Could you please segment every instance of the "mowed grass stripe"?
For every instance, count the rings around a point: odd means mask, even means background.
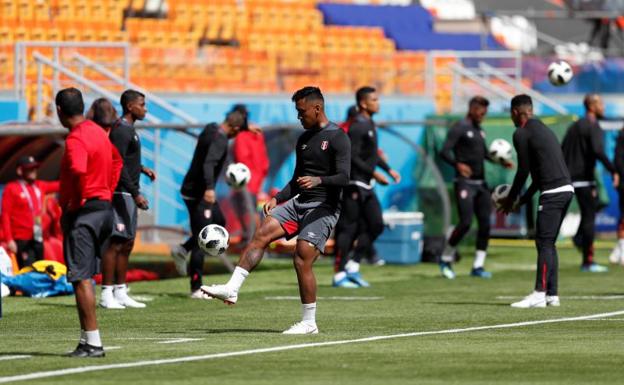
[[[31,373],[22,375],[0,377],[0,383],[5,383],[39,379],[106,370],[130,368],[208,360],[232,357],[278,352],[300,349],[362,343],[411,337],[448,334],[454,334],[487,330],[504,329],[538,325],[556,323],[572,322],[606,318],[624,315],[624,310],[619,311],[581,316],[511,323],[432,331],[416,332],[368,337],[355,339],[298,344],[230,352],[165,359],[151,360],[104,365],[97,365]]]

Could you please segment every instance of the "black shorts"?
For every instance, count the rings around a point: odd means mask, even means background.
[[[276,218],[286,233],[286,238],[290,239],[297,235],[299,240],[304,240],[314,245],[319,251],[324,252],[325,245],[331,234],[338,220],[340,213],[340,209],[322,202],[299,202],[297,198],[293,198],[274,208],[269,215]]]
[[[99,272],[101,257],[111,235],[113,224],[113,215],[110,201],[90,200],[77,212],[64,213],[61,221],[64,235],[63,246],[64,257],[68,268],[67,277],[68,282],[74,282],[89,279]]]
[[[619,201],[620,219],[620,223],[624,223],[624,188],[618,187],[617,189]],[[621,186],[624,181],[620,183],[620,186]]]
[[[133,197],[129,193],[115,192],[112,201],[114,222],[113,227],[112,237],[121,238],[125,240],[133,240],[136,236],[136,231],[138,219],[138,209]]]

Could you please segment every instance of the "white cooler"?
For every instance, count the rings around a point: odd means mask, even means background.
[[[390,264],[415,264],[420,262],[423,248],[423,223],[424,215],[420,212],[385,212],[383,216],[385,226],[384,231],[375,242],[375,246],[379,257],[383,259]]]

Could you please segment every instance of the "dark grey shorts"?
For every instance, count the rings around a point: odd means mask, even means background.
[[[77,212],[64,214],[61,221],[64,235],[63,248],[65,261],[68,269],[67,278],[69,282],[74,282],[89,279],[99,272],[101,257],[110,237],[113,223],[113,215],[110,202],[101,201],[89,201]]]
[[[287,235],[287,239],[291,239],[295,236],[312,244],[320,251],[324,253],[325,245],[331,234],[340,214],[340,209],[322,202],[312,202],[302,203],[297,201],[297,198],[293,198],[274,208],[269,215],[277,220],[285,231]]]
[[[135,238],[138,219],[138,210],[133,197],[129,193],[114,192],[112,201],[114,220],[113,231],[112,236],[124,239],[125,240],[131,240]]]

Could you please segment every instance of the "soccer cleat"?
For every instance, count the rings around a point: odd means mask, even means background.
[[[518,308],[542,308],[546,307],[546,296],[544,292],[539,292],[535,291],[527,296],[522,300],[511,304],[511,307]]]
[[[125,306],[118,301],[114,295],[112,291],[103,291],[101,297],[101,298],[99,303],[102,308],[109,309],[125,309]]]
[[[608,267],[596,263],[593,263],[589,264],[585,264],[581,265],[580,271],[583,272],[600,273],[604,273],[608,272]]]
[[[199,289],[209,296],[215,298],[222,300],[225,304],[232,305],[236,304],[238,295],[238,293],[232,290],[226,285],[212,285],[208,286],[204,285]]]
[[[190,256],[190,252],[189,252],[181,245],[176,245],[171,248],[171,255],[174,261],[175,266],[177,271],[180,276],[186,276],[188,271],[187,267]]]
[[[130,308],[145,308],[146,304],[137,301],[130,297],[125,290],[116,290],[115,293],[115,300],[121,305]]]
[[[347,273],[347,279],[352,282],[361,287],[370,287],[369,283],[363,279],[360,272],[356,272],[354,273]]]
[[[609,262],[612,264],[618,264],[622,262],[621,254],[619,246],[615,246],[611,253],[609,257]]]
[[[98,347],[90,345],[85,343],[83,345],[81,342],[73,352],[67,354],[66,357],[81,358],[98,358],[105,357],[105,352],[103,347]]]
[[[452,268],[452,264],[448,262],[442,262],[439,264],[442,276],[448,279],[455,279],[456,275]]]
[[[334,287],[349,288],[359,288],[360,286],[356,283],[352,281],[346,276],[344,278],[337,280],[334,278],[332,281],[332,286]]]
[[[473,268],[471,271],[470,275],[473,277],[477,277],[485,279],[489,279],[492,278],[492,273],[485,270],[484,269],[483,267],[478,267],[480,268]]]
[[[310,323],[303,321],[296,323],[282,333],[282,334],[291,335],[314,334],[318,334],[318,328],[316,323]]]
[[[547,294],[546,298],[546,302],[547,306],[559,307],[560,305],[560,301],[559,296],[548,296]]]
[[[194,291],[190,294],[190,298],[195,299],[197,299],[210,300],[214,298],[210,296],[206,293],[199,289],[195,291]]]

